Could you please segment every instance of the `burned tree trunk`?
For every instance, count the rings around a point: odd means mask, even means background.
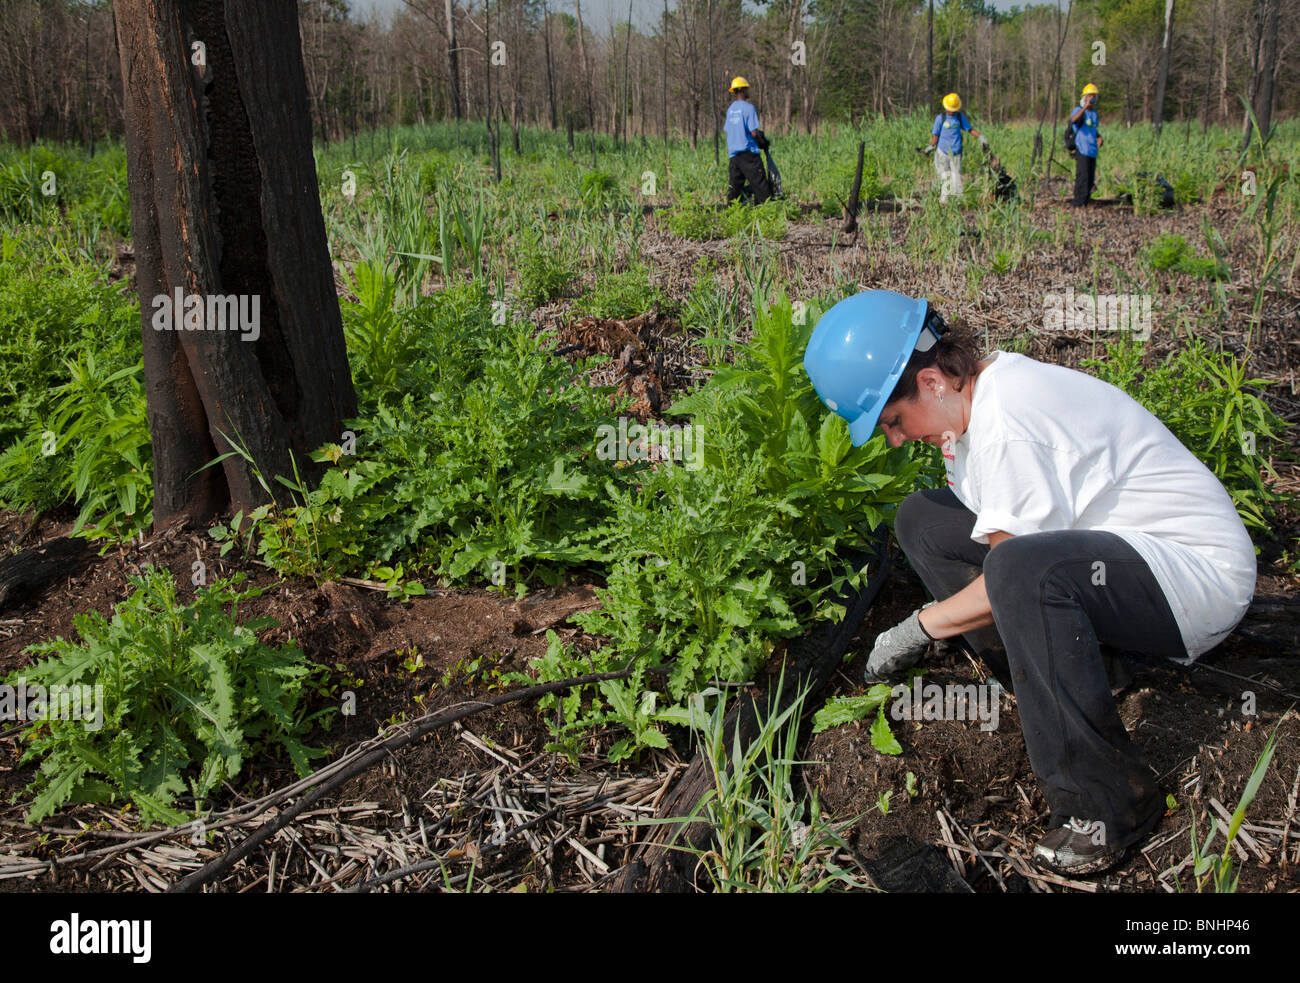
[[[253,467],[274,490],[274,476],[294,474],[291,458],[306,477],[315,473],[307,455],[323,443],[340,441],[344,420],[357,412],[319,199],[296,8],[290,0],[114,0],[122,69],[129,183],[142,320],[146,391],[154,457],[155,528],[181,513],[201,521],[231,504],[245,509],[267,500]],[[198,470],[232,448],[239,441],[253,461],[232,454],[217,468]]]
[[[855,232],[857,228],[857,216],[859,208],[860,193],[863,174],[865,142],[859,140],[855,175],[849,198],[847,219],[844,228],[844,232],[849,233]]]

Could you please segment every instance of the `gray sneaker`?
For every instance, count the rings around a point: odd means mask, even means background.
[[[1035,861],[1063,875],[1076,876],[1095,874],[1113,867],[1123,859],[1126,850],[1113,848],[1107,841],[1105,824],[1099,821],[1082,820],[1071,817],[1067,823],[1046,833],[1034,848],[1032,857]]]

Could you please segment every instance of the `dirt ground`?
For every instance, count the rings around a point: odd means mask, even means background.
[[[1194,670],[1142,667],[1119,701],[1121,715],[1176,805],[1142,849],[1105,877],[1069,885],[1030,875],[1025,863],[1047,812],[1028,762],[1013,698],[1004,694],[997,730],[948,720],[894,726],[903,754],[882,756],[871,747],[867,722],[835,728],[806,740],[802,780],[837,820],[852,820],[847,842],[862,857],[871,857],[882,837],[899,835],[937,844],[976,891],[1195,891],[1189,860],[1193,819],[1202,840],[1217,806],[1233,811],[1269,733],[1278,730],[1276,754],[1247,818],[1239,852],[1243,891],[1300,890],[1300,715],[1291,708],[1300,694],[1300,624],[1293,606],[1298,579],[1279,561],[1300,535],[1300,518],[1286,512],[1260,557],[1259,597],[1282,599],[1282,611],[1250,618]],[[611,766],[602,757],[616,735],[601,733],[572,761],[545,749],[556,723],[530,703],[513,703],[432,732],[345,785],[214,883],[215,890],[467,889],[587,891],[607,888],[646,818],[682,765],[686,744],[627,765]],[[0,677],[29,663],[28,645],[73,633],[73,615],[92,609],[106,614],[129,593],[126,577],[148,563],[171,570],[188,601],[191,563],[200,557],[215,575],[241,570],[266,593],[241,607],[241,618],[272,616],[280,622],[263,640],[294,640],[311,659],[333,670],[334,694],[354,692],[356,712],[312,740],[343,751],[437,707],[490,698],[518,684],[502,678],[545,652],[548,629],[593,646],[567,618],[594,605],[593,582],[533,591],[520,600],[484,589],[439,589],[404,603],[357,584],[283,580],[232,552],[223,560],[205,530],[177,529],[85,560],[73,575],[0,611]],[[156,889],[221,853],[274,812],[238,821],[206,839],[143,843],[127,817],[102,807],[71,806],[35,830],[22,822],[22,801],[10,801],[32,778],[14,734],[0,741],[0,891]],[[1052,284],[1085,277],[1093,260],[1087,245],[1032,256],[1008,277],[989,276],[972,300],[962,270],[916,269],[898,247],[914,218],[901,214],[871,216],[872,234],[846,239],[824,223],[796,223],[777,248],[782,276],[813,293],[847,282],[922,292],[985,334],[988,348],[1025,333]],[[643,417],[667,413],[672,394],[699,377],[704,354],[673,317],[656,312],[634,324],[578,323],[564,299],[536,313],[539,327],[560,327],[560,344],[612,355],[607,372],[637,398]],[[1291,384],[1300,355],[1296,297],[1271,295],[1251,365],[1255,374],[1278,382],[1266,396],[1281,417],[1300,423],[1300,401]],[[1202,215],[1219,222],[1211,206],[1143,219],[1119,209],[1068,217],[1089,237],[1105,235],[1109,252],[1174,228],[1196,242]],[[700,257],[712,257],[721,276],[741,276],[725,262],[727,243],[688,243],[661,236],[652,226],[643,239],[643,254],[670,298],[684,299]],[[867,641],[923,603],[920,581],[900,563],[860,632],[859,650],[825,695],[859,692]],[[70,516],[0,514],[0,540],[14,552],[67,533]],[[218,805],[233,811],[295,780],[285,763],[258,759]],[[1033,330],[1024,349],[1035,357],[1072,366],[1091,353],[1093,339]],[[983,669],[947,647],[929,667],[927,682],[977,682]],[[1209,283],[1178,282],[1178,309],[1208,303]],[[90,850],[107,851],[100,863],[48,864]],[[1032,216],[1036,226],[1051,228],[1056,206],[1042,203]],[[1257,693],[1257,717],[1242,716],[1244,690]],[[424,863],[423,871],[383,885],[382,876]],[[1277,461],[1287,485],[1300,488],[1296,466]],[[1169,344],[1174,324],[1161,324],[1153,347]],[[1228,332],[1223,345],[1244,350],[1244,340]]]

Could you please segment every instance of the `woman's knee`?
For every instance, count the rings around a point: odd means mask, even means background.
[[[1051,563],[1051,555],[1033,535],[1011,537],[1004,540],[997,546],[991,549],[983,564],[986,592],[992,605],[1002,601],[1016,599],[1023,601],[1029,591],[1037,588],[1046,563]]]
[[[1089,549],[1080,538],[1089,534],[1066,531],[1038,533],[1012,537],[991,550],[984,562],[986,591],[992,606],[1005,602],[1022,604],[1031,598],[1037,603],[1079,599],[1097,565],[1092,557],[1100,554],[1100,549]]]

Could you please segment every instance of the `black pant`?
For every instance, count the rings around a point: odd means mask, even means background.
[[[729,203],[744,195],[746,182],[753,193],[754,204],[761,204],[772,196],[766,172],[760,155],[749,151],[741,151],[730,158],[728,199]]]
[[[983,574],[996,626],[965,633],[967,643],[996,670],[1009,673],[1031,764],[1052,813],[1049,827],[1063,824],[1069,817],[1104,822],[1108,844],[1124,848],[1156,827],[1164,811],[1164,796],[1120,720],[1104,660],[1103,645],[1144,657],[1183,657],[1186,653],[1176,621],[1153,573],[1135,550],[1114,533],[1074,530],[1014,536],[993,549],[969,540],[975,517],[949,489],[913,492],[900,506],[895,525],[896,537],[934,598],[944,600]]]
[[[1076,171],[1073,198],[1073,204],[1077,206],[1086,206],[1089,202],[1095,181],[1096,157],[1089,157],[1079,153],[1076,157]]]

